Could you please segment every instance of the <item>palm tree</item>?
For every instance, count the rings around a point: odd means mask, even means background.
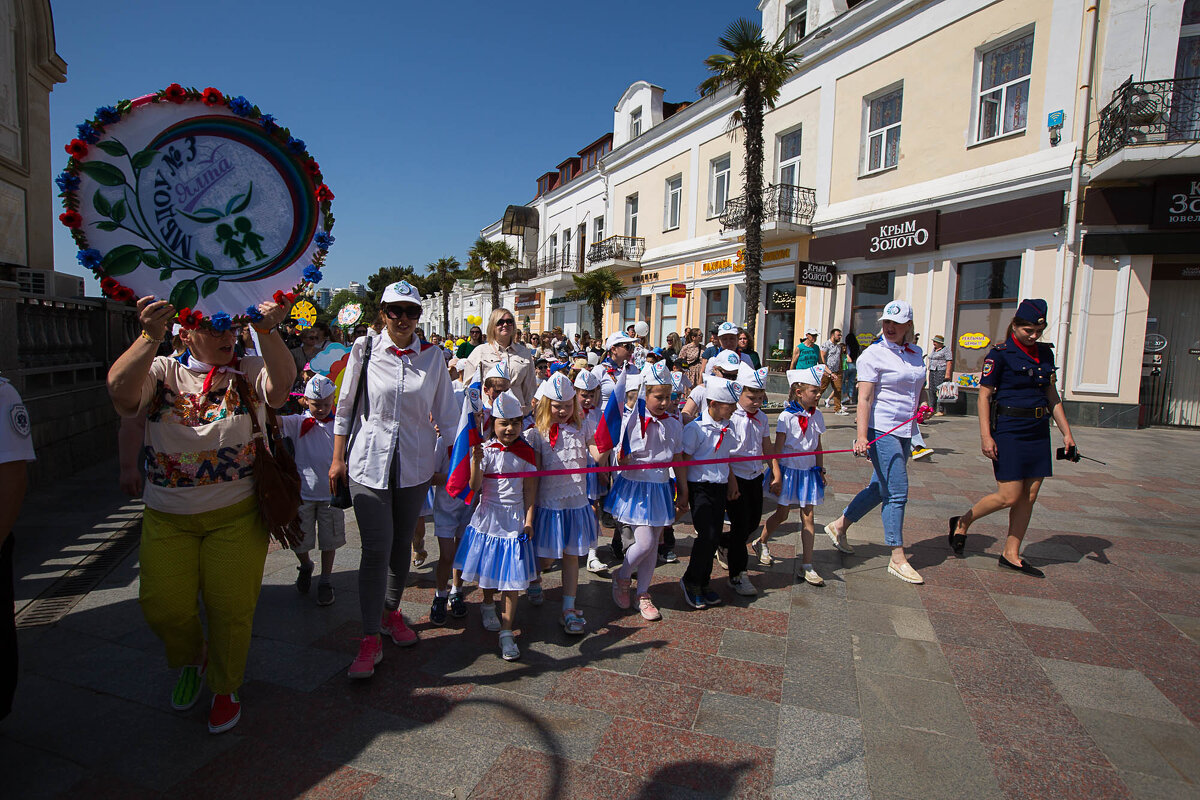
[[[603,340],[603,314],[604,306],[607,302],[621,298],[626,294],[627,288],[616,274],[609,268],[601,268],[581,274],[572,275],[576,288],[567,294],[570,299],[583,302],[591,307],[593,318],[593,328],[596,339]]]
[[[490,282],[492,309],[501,308],[500,294],[502,286],[506,288],[508,284],[503,277],[504,270],[519,263],[517,255],[511,246],[500,240],[488,240],[480,236],[468,252],[468,268],[472,276],[478,278],[486,276]]]
[[[744,18],[732,22],[717,42],[725,52],[711,55],[704,61],[712,75],[697,88],[702,97],[713,94],[725,87],[732,86],[742,99],[742,105],[734,119],[743,123],[745,155],[744,173],[746,206],[745,264],[746,294],[746,327],[754,338],[760,300],[760,278],[762,261],[763,185],[763,126],[765,110],[774,107],[783,85],[800,60],[794,51],[797,44],[787,45],[784,34],[773,44],[766,43],[759,24]]]
[[[449,323],[449,303],[450,295],[455,283],[462,274],[461,266],[457,259],[452,257],[441,257],[436,261],[426,265],[428,282],[432,291],[440,293],[443,321],[442,332],[449,337],[450,328]]]

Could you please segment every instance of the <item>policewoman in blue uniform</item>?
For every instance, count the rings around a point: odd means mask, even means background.
[[[1040,299],[1023,299],[1008,329],[1005,341],[991,349],[983,363],[978,400],[982,453],[992,460],[998,490],[979,500],[964,516],[949,518],[949,542],[957,555],[963,555],[968,527],[975,521],[997,511],[1009,508],[1009,528],[999,566],[1036,577],[1044,577],[1044,573],[1024,560],[1019,553],[1043,479],[1052,475],[1050,419],[1056,423],[1068,448],[1076,446],[1055,385],[1055,368],[1052,346],[1039,341],[1046,330],[1047,302]]]

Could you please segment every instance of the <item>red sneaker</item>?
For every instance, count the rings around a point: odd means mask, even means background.
[[[208,725],[209,733],[218,734],[229,730],[238,724],[241,714],[241,706],[237,691],[230,694],[217,694],[213,696],[209,717]]]
[[[373,676],[375,666],[382,661],[382,645],[381,640],[374,636],[365,636],[360,641],[359,653],[348,670],[348,677],[352,679],[365,679]]]
[[[382,621],[382,632],[388,634],[397,646],[410,646],[416,643],[418,639],[417,633],[406,625],[401,611],[397,609],[387,614]]]

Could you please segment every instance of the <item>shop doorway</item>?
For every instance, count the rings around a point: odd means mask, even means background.
[[[1143,360],[1140,399],[1142,424],[1200,427],[1200,266],[1177,264],[1156,264],[1153,268],[1145,349]]]

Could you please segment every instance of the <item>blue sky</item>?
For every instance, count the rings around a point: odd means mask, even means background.
[[[518,2],[274,2],[246,0],[199,3],[123,1],[107,4],[59,0],[53,4],[58,52],[68,62],[68,80],[51,92],[53,174],[67,162],[63,146],[97,107],[157,90],[172,82],[244,95],[304,139],[334,193],[335,237],[323,285],[338,286],[364,279],[382,265],[411,264],[419,268],[445,254],[462,259],[481,228],[500,218],[507,205],[531,200],[537,177],[612,128],[612,108],[631,82],[644,79],[664,87],[668,101],[693,100],[705,72],[702,59],[717,50],[716,39],[739,15],[760,21],[754,0],[611,0],[601,5],[545,0]],[[55,268],[81,275],[72,241],[55,223]]]

